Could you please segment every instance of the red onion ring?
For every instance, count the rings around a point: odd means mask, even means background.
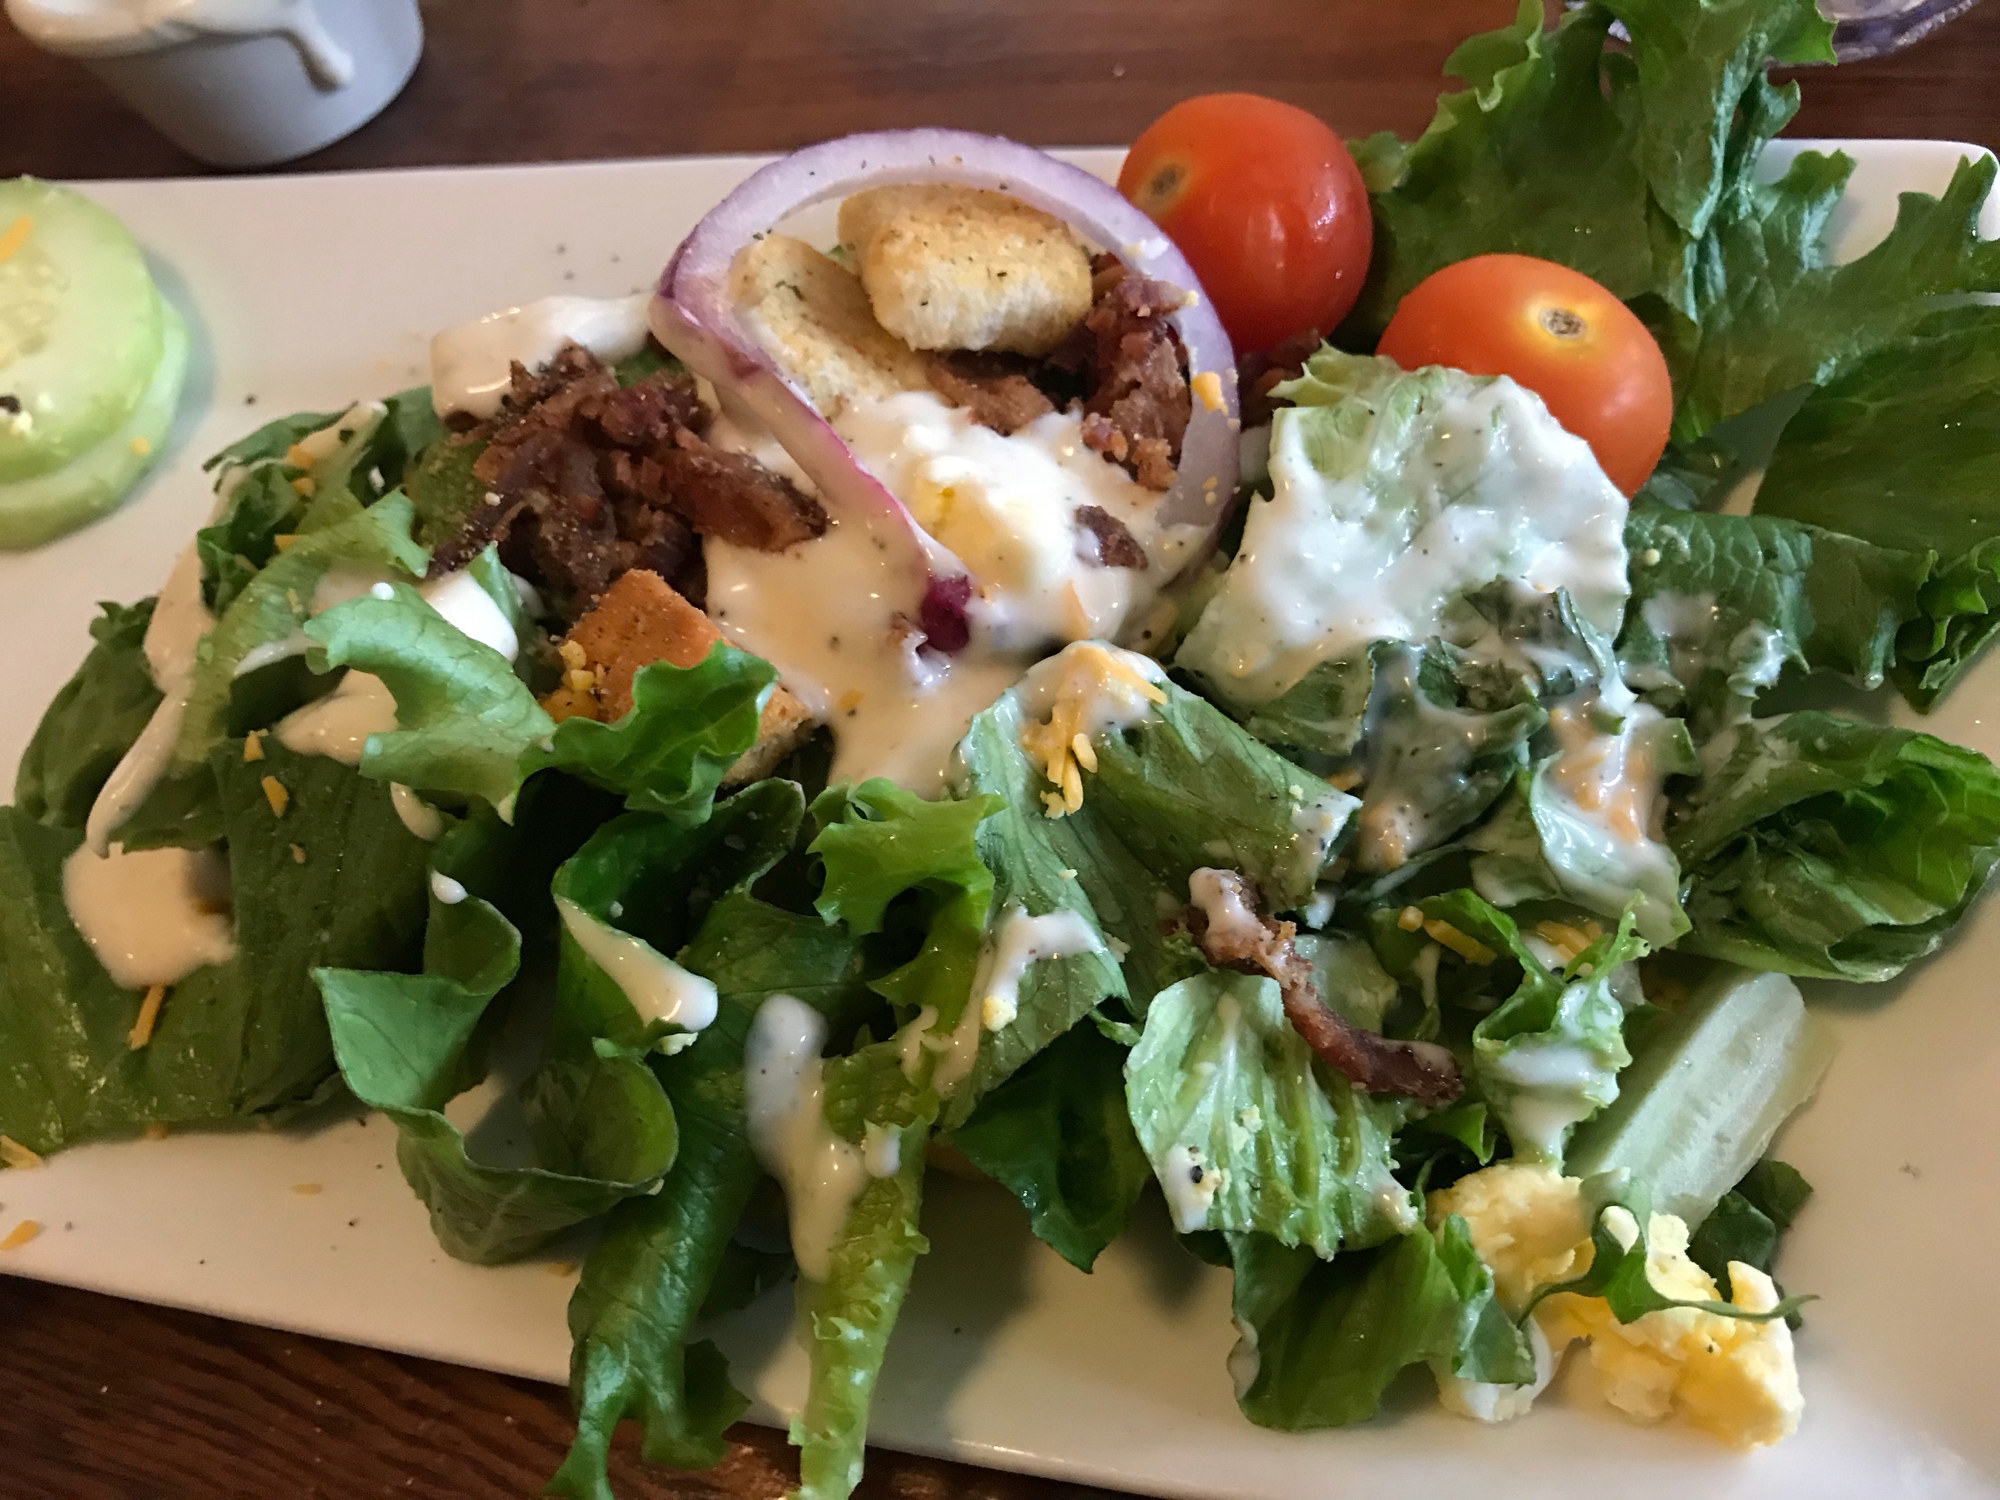
[[[1212,543],[1235,498],[1239,447],[1233,346],[1183,256],[1153,222],[1099,178],[1033,148],[999,137],[942,128],[859,133],[805,148],[757,170],[709,212],[679,246],[664,271],[650,309],[650,325],[659,342],[696,373],[737,397],[768,429],[819,488],[822,500],[835,514],[887,521],[886,533],[906,546],[912,574],[927,580],[924,612],[938,646],[965,636],[965,625],[945,623],[949,603],[970,588],[934,586],[967,575],[962,563],[920,528],[902,504],[859,463],[831,426],[789,380],[743,324],[730,292],[730,270],[741,248],[798,210],[866,188],[909,183],[941,183],[1002,192],[1064,221],[1095,246],[1119,256],[1130,270],[1189,291],[1191,300],[1172,316],[1187,354],[1190,380],[1212,373],[1214,407],[1197,392],[1174,485],[1162,502],[1162,521],[1203,525]]]

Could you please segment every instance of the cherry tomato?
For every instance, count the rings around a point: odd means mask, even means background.
[[[1551,262],[1514,254],[1487,254],[1449,265],[1423,280],[1400,301],[1377,349],[1406,368],[1443,364],[1481,375],[1507,375],[1538,394],[1561,426],[1589,443],[1607,477],[1628,497],[1637,491],[1653,470],[1667,443],[1674,402],[1665,358],[1645,325],[1606,288],[1583,274]]]
[[[1118,190],[1160,225],[1190,262],[1240,355],[1263,350],[1307,332],[1329,333],[1351,307],[1365,278],[1372,246],[1372,222],[1365,186],[1341,138],[1313,114],[1279,101],[1248,94],[1212,94],[1182,101],[1157,119],[1135,141],[1120,172]]]

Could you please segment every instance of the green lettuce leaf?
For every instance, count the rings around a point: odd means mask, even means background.
[[[1421,914],[1477,941],[1492,953],[1468,967],[1490,970],[1498,960],[1511,960],[1521,976],[1515,989],[1473,1027],[1469,1078],[1511,1139],[1516,1156],[1560,1166],[1570,1130],[1619,1096],[1618,1074],[1631,1060],[1623,1039],[1624,1008],[1615,987],[1618,968],[1646,953],[1630,914],[1557,971],[1546,966],[1527,943],[1513,919],[1469,891],[1458,891],[1419,902]]]
[[[814,801],[813,816],[820,829],[809,849],[822,860],[825,880],[815,906],[826,922],[844,921],[858,936],[876,935],[889,925],[892,905],[909,893],[917,898],[898,925],[922,934],[916,955],[871,983],[939,1046],[947,1048],[969,1005],[992,901],[993,877],[978,852],[977,829],[1001,806],[997,798],[979,795],[960,800],[927,801],[879,777],[857,787],[833,786]],[[1014,1036],[981,1030],[971,1068],[947,1089],[952,1120],[963,1120],[987,1090],[1047,1039],[1022,1033],[1017,1024]]]
[[[1153,1170],[1134,1132],[1126,1104],[1124,1066],[1126,1050],[1092,1025],[1079,1023],[1049,1045],[983,1098],[966,1122],[947,1138],[978,1168],[1015,1194],[1028,1212],[1034,1233],[1081,1270],[1089,1271],[1097,1257],[1121,1231]]]
[[[1624,103],[1630,79],[1618,74],[1607,97],[1602,58],[1612,16],[1596,6],[1570,12],[1553,32],[1544,32],[1544,9],[1532,0],[1524,0],[1512,26],[1469,38],[1447,59],[1443,70],[1468,86],[1440,97],[1436,116],[1419,140],[1406,146],[1383,134],[1361,142],[1354,152],[1371,192],[1376,229],[1373,255],[1362,296],[1341,331],[1343,339],[1365,340],[1383,329],[1401,297],[1432,271],[1475,255],[1498,252],[1526,254],[1574,266],[1627,299],[1655,286],[1646,179],[1635,149],[1638,127]]]
[[[679,1153],[658,1195],[630,1199],[613,1210],[571,1303],[572,1393],[578,1414],[578,1434],[550,1489],[578,1500],[611,1500],[606,1465],[613,1433],[627,1415],[641,1420],[643,1458],[685,1468],[712,1466],[727,1454],[724,1432],[748,1404],[729,1382],[722,1356],[710,1342],[690,1342],[696,1317],[723,1293],[735,1226],[763,1174],[746,1135],[742,1046],[757,1007],[773,993],[789,994],[833,1017],[852,1010],[859,987],[857,944],[844,929],[758,902],[740,885],[717,900],[678,960],[719,989],[718,1018],[695,1046],[655,1063],[681,1130]]]
[[[1421,1224],[1381,1247],[1319,1261],[1306,1247],[1288,1248],[1265,1235],[1229,1235],[1234,1274],[1234,1315],[1240,1339],[1229,1361],[1240,1408],[1251,1422],[1287,1431],[1348,1425],[1374,1417],[1389,1383],[1409,1365],[1429,1362],[1469,1380],[1520,1384],[1534,1377],[1533,1353],[1494,1297],[1492,1276],[1473,1248],[1464,1221],[1453,1215],[1434,1232]]]
[[[530,745],[524,776],[549,766],[624,797],[628,808],[683,820],[700,820],[730,767],[754,744],[762,707],[776,681],[776,671],[765,661],[720,641],[698,665],[681,669],[661,660],[642,668],[633,678],[633,709],[611,725],[577,717],[556,725],[550,748]]]
[[[1061,987],[1046,1032],[1058,1034],[1105,998],[1121,997],[1139,1013],[1156,990],[1176,979],[1160,926],[1161,915],[1186,906],[1188,877],[1197,867],[1228,866],[1253,879],[1271,911],[1297,910],[1308,902],[1358,803],[1266,747],[1204,699],[1165,683],[1166,700],[1135,725],[1091,738],[1099,768],[1085,776],[1082,808],[1059,819],[1045,816],[1039,796],[1047,787],[1043,771],[1020,748],[1027,712],[1023,690],[1012,690],[975,719],[957,753],[960,790],[1000,796],[1003,807],[981,826],[980,851],[995,874],[999,905],[1020,904],[1032,915],[1059,908],[1078,912],[1120,953],[1032,965],[1022,988],[1024,1018],[1045,984]]]
[[[1715,423],[1795,388],[1827,384],[1915,330],[1947,296],[2000,289],[2000,245],[1978,239],[1978,215],[1995,178],[1992,158],[1962,161],[1942,197],[1904,192],[1895,226],[1885,240],[1852,263],[1834,265],[1826,252],[1826,227],[1853,165],[1846,156],[1801,152],[1776,184],[1742,183],[1737,204],[1720,213],[1700,256],[1693,307],[1665,338],[1679,397],[1675,435],[1691,438]],[[1759,508],[1902,547],[1910,543],[1847,526],[1802,507],[1773,510],[1759,500]],[[1870,457],[1904,450],[1909,433],[1889,427],[1890,442]]]
[[[673,1108],[643,1060],[618,1050],[571,1052],[545,1059],[536,1081],[544,1085],[530,1113],[537,1154],[560,1165],[498,1166],[476,1160],[443,1107],[484,1073],[481,1044],[491,1032],[494,1000],[519,972],[520,933],[484,894],[502,880],[513,835],[489,815],[454,825],[437,846],[433,869],[463,894],[434,883],[420,975],[327,968],[316,972],[342,1075],[358,1099],[389,1116],[398,1131],[398,1160],[445,1250],[458,1258],[490,1264],[529,1253],[568,1228],[654,1187],[676,1157],[678,1138]]]
[[[1768,1158],[1754,1164],[1700,1224],[1690,1241],[1688,1256],[1719,1282],[1726,1284],[1728,1263],[1739,1260],[1769,1274],[1774,1266],[1782,1238],[1814,1191],[1801,1173],[1784,1162]]]
[[[1627,301],[1651,295],[1691,315],[1700,271],[1698,256],[1747,180],[1762,146],[1797,109],[1797,85],[1772,86],[1763,74],[1770,61],[1831,60],[1830,29],[1807,0],[1611,0],[1572,11],[1545,33],[1541,7],[1524,3],[1513,26],[1469,39],[1448,59],[1444,70],[1469,86],[1443,98],[1425,135],[1407,147],[1378,135],[1355,151],[1372,195],[1378,233],[1368,284],[1342,335],[1363,339],[1383,327],[1401,296],[1435,269],[1475,255],[1508,251],[1552,260],[1580,269]],[[1609,51],[1605,44],[1614,18],[1630,38],[1629,51]]]
[[[1884,547],[1936,553],[1944,563],[1922,590],[1919,609],[1898,640],[1896,681],[1913,703],[1928,710],[2000,628],[2000,459],[1986,438],[2000,419],[2000,307],[1968,306],[1931,314],[1902,337],[1853,362],[1811,393],[1784,429],[1756,495],[1758,512],[1826,527]],[[1979,252],[1993,267],[1977,284],[2000,286],[2000,243],[1986,242]],[[1994,168],[1989,158],[1975,186],[1983,199]]]
[[[1689,884],[1687,908],[1695,928],[1680,947],[1754,968],[1866,982],[1889,978],[1939,945],[1980,889],[2000,849],[2000,774],[1985,757],[1922,734],[1807,711],[1746,724],[1712,748],[1699,799],[1668,832]]]
[[[351,568],[420,577],[427,566],[428,554],[410,538],[411,509],[405,497],[394,494],[324,529],[298,533],[296,542],[277,554],[248,581],[197,648],[196,667],[175,756],[175,770],[186,773],[202,761],[226,733],[232,688],[239,664],[257,647],[283,641],[302,629],[311,618],[315,588],[332,569]]]
[[[1879,687],[1895,655],[1898,628],[1918,614],[1920,593],[1931,570],[1929,553],[1900,551],[1778,516],[1639,510],[1626,527],[1633,593],[1617,652],[1630,680],[1666,713],[1693,710],[1703,734],[1750,708],[1784,666],[1839,673],[1863,688]]]
[[[80,829],[39,824],[18,808],[0,811],[0,1132],[40,1152],[151,1123],[198,1126],[283,1113],[325,1096],[333,1080],[333,1057],[311,972],[324,964],[400,965],[416,957],[427,847],[405,830],[385,789],[326,759],[295,756],[272,744],[262,762],[244,764],[239,741],[217,748],[210,767],[227,836],[238,952],[226,963],[200,968],[169,989],[149,1046],[134,1051],[128,1043],[140,997],[115,985],[69,920],[62,893],[61,863],[80,845]],[[261,783],[274,776],[290,795],[284,816],[275,816]]]
[[[372,592],[336,605],[313,618],[303,629],[314,644],[307,661],[319,673],[345,666],[379,676],[396,699],[397,730],[369,737],[360,762],[364,774],[431,793],[481,798],[494,807],[506,806],[519,786],[522,763],[533,746],[551,737],[556,725],[518,678],[506,656],[447,622],[413,587],[391,584],[387,599]]]
[[[128,607],[106,602],[90,627],[93,645],[81,666],[50,703],[21,757],[16,777],[15,804],[22,815],[53,826],[81,829],[102,786],[149,719],[160,700],[141,646],[154,609],[152,599]]]
[[[1153,997],[1139,1042],[1125,1064],[1131,1122],[1163,1188],[1179,1231],[1259,1232],[1288,1247],[1303,1245],[1325,1259],[1345,1246],[1368,1246],[1408,1231],[1418,1218],[1409,1193],[1393,1177],[1390,1140],[1407,1115],[1407,1100],[1364,1094],[1319,1061],[1284,1015],[1277,983],[1263,976],[1213,971],[1183,981]]]
[[[905,1075],[897,1038],[825,1062],[823,1074],[825,1120],[837,1135],[858,1146],[869,1126],[895,1133],[898,1166],[890,1176],[870,1178],[857,1196],[833,1242],[829,1275],[823,1283],[799,1283],[800,1329],[811,1366],[806,1400],[789,1433],[800,1450],[801,1481],[796,1500],[847,1500],[861,1477],[869,1410],[884,1353],[918,1257],[930,1248],[919,1228],[926,1144],[935,1115],[936,1097],[926,1085]]]
[[[692,668],[655,661],[633,678],[633,708],[612,725],[578,717],[555,725],[503,654],[462,634],[412,588],[391,584],[386,599],[373,592],[336,605],[313,618],[304,630],[314,644],[309,658],[316,671],[348,666],[380,676],[396,699],[398,730],[370,739],[360,766],[365,774],[446,795],[474,796],[503,809],[529,776],[553,768],[625,797],[628,808],[697,822],[705,813],[730,766],[755,742],[760,709],[777,675],[768,664],[720,641]]]
[[[276,555],[280,535],[314,530],[350,516],[398,488],[413,455],[441,431],[425,386],[386,398],[378,415],[372,402],[340,413],[299,413],[276,420],[210,458],[203,468],[223,471],[217,480],[226,497],[216,519],[196,533],[196,544],[203,568],[204,601],[217,616],[225,612],[252,577]],[[289,462],[294,445],[347,419],[347,439],[334,442],[326,454],[302,466]],[[304,495],[293,481],[307,481]]]

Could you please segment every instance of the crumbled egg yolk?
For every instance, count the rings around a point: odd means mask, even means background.
[[[1538,1304],[1533,1317],[1554,1362],[1574,1340],[1585,1339],[1601,1391],[1612,1405],[1638,1421],[1656,1422],[1675,1415],[1739,1448],[1771,1444],[1795,1431],[1803,1408],[1790,1331],[1783,1321],[1749,1322],[1690,1308],[1663,1309],[1621,1325],[1604,1299],[1559,1292]],[[1429,1211],[1433,1224],[1456,1212],[1467,1224],[1475,1248],[1492,1271],[1499,1301],[1517,1314],[1538,1287],[1574,1278],[1587,1270],[1593,1254],[1580,1181],[1535,1165],[1507,1162],[1483,1169],[1430,1196]],[[1682,1300],[1720,1300],[1716,1284],[1687,1254],[1688,1226],[1675,1215],[1653,1214],[1647,1227],[1648,1278],[1663,1295]],[[1769,1277],[1752,1266],[1732,1261],[1729,1270],[1733,1304],[1750,1313],[1771,1311],[1779,1299]],[[1478,1399],[1483,1388],[1440,1380],[1447,1407],[1493,1421],[1521,1414],[1529,1403]],[[1638,1227],[1628,1212],[1606,1209],[1604,1224],[1626,1245],[1636,1242]]]
[[[1115,715],[1129,714],[1166,701],[1165,690],[1129,661],[1126,653],[1094,643],[1082,643],[1066,649],[1061,658],[1063,666],[1049,720],[1027,724],[1020,737],[1023,750],[1043,767],[1047,780],[1056,790],[1042,793],[1046,815],[1055,819],[1077,811],[1083,803],[1082,773],[1096,771],[1096,754],[1091,742],[1091,729],[1109,710]]]

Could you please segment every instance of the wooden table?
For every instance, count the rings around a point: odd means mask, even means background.
[[[1044,145],[1125,140],[1170,103],[1193,92],[1248,88],[1301,103],[1346,132],[1419,131],[1430,116],[1442,60],[1460,37],[1508,19],[1509,0],[744,0],[427,0],[428,51],[411,86],[376,123],[296,167],[310,170],[776,150],[856,128],[943,124],[998,131]],[[369,1495],[461,1500],[536,1494],[568,1443],[568,1401],[554,1388],[0,1277],[0,1500],[342,1500]],[[1794,135],[1943,137],[2000,148],[2000,2],[1893,59],[1810,75]],[[0,173],[64,178],[177,175],[202,169],[126,113],[83,69],[39,55],[0,25]],[[693,1476],[640,1469],[627,1442],[613,1467],[619,1495],[762,1498],[780,1493],[791,1465],[779,1434],[745,1426],[721,1469]],[[1071,1488],[877,1452],[863,1495],[1048,1500],[1082,1495]]]

